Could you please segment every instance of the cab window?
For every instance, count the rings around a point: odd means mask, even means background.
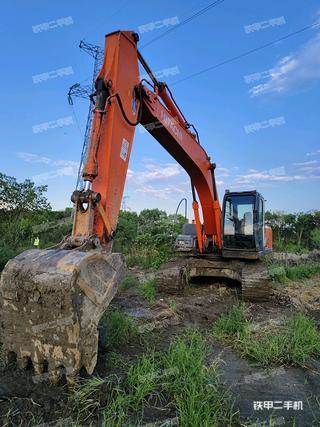
[[[240,248],[255,248],[254,235],[254,204],[255,200],[254,196],[231,196],[226,198],[224,222],[224,247],[237,249]]]

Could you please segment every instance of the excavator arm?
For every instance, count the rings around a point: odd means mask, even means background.
[[[107,35],[103,65],[96,82],[94,117],[89,148],[83,172],[83,177],[86,184],[84,191],[75,191],[72,198],[76,205],[76,209],[71,244],[82,244],[93,236],[98,238],[101,245],[107,245],[115,233],[125,182],[136,125],[141,124],[190,175],[198,244],[200,253],[207,247],[221,249],[221,210],[218,197],[214,173],[215,166],[201,145],[196,134],[191,131],[191,126],[186,120],[175,102],[167,85],[157,81],[137,48],[138,37],[136,33],[119,31]],[[148,87],[148,81],[139,79],[139,61],[147,72],[153,84]],[[199,206],[195,194],[198,194],[204,220],[200,221]]]

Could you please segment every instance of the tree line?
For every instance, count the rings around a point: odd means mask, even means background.
[[[71,233],[72,225],[72,209],[68,208],[63,211],[53,211],[46,197],[47,186],[37,186],[30,180],[19,182],[13,177],[0,173],[0,271],[2,270],[6,262],[24,250],[35,247],[36,242],[39,248],[46,248],[58,243],[62,240],[64,236]],[[175,238],[180,232],[185,219],[182,215],[171,215],[159,209],[145,209],[139,213],[124,211],[120,212],[118,226],[114,244],[114,250],[124,253],[128,266],[152,267],[157,268],[164,262],[170,259],[174,254],[173,250]],[[266,221],[272,226],[275,250],[299,252],[320,248],[320,211],[316,210],[311,212],[299,213],[266,212]]]

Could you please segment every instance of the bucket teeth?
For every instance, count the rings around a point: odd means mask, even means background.
[[[63,250],[32,250],[24,252],[9,262],[3,271],[0,283],[0,339],[6,352],[16,359],[16,364],[20,369],[33,368],[35,376],[49,374],[55,377],[62,369],[67,376],[73,377],[83,366],[90,375],[96,365],[98,345],[98,334],[97,327],[100,319],[116,292],[118,286],[125,274],[125,268],[120,254],[108,254],[101,251],[84,252]]]

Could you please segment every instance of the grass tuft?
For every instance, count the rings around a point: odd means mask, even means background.
[[[234,307],[226,314],[222,314],[218,320],[214,323],[213,327],[213,331],[215,336],[220,338],[232,336],[242,334],[244,331],[247,323],[246,318],[246,308],[244,304],[239,305]]]
[[[109,346],[125,344],[131,339],[138,335],[138,329],[131,318],[125,313],[121,311],[117,310],[108,310],[101,319],[100,323],[107,328],[107,342]]]
[[[205,366],[206,347],[206,343],[202,335],[194,331],[189,334],[186,339],[181,338],[171,345],[167,354],[164,355],[164,365],[166,369],[170,369],[173,373],[173,378],[164,385],[164,389],[171,395],[176,406],[179,425],[186,427],[203,426],[212,427],[233,425],[233,421],[236,416],[232,409],[232,404],[228,393],[221,388],[219,380],[218,369],[218,364],[215,363],[208,367]]]
[[[77,413],[78,419],[84,421],[96,415],[100,409],[102,405],[99,395],[101,395],[103,388],[105,388],[107,384],[106,380],[98,377],[95,377],[82,381],[78,383],[74,386],[73,394],[72,398],[73,408]]]
[[[320,358],[320,338],[313,320],[302,314],[296,314],[291,316],[288,320],[284,328],[280,331],[266,330],[255,332],[252,327],[253,323],[247,320],[244,313],[244,309],[237,306],[231,309],[229,313],[220,317],[213,325],[213,333],[216,338],[221,339],[226,339],[242,356],[247,357],[258,362],[261,366],[269,366],[270,364],[291,366],[304,366],[309,358]]]
[[[164,399],[170,407],[175,408],[180,425],[186,427],[202,426],[209,427],[234,426],[238,418],[233,410],[233,406],[229,393],[224,390],[219,379],[219,369],[217,361],[206,367],[206,342],[204,336],[197,331],[192,331],[171,344],[167,352],[145,354],[122,376],[113,376],[106,379],[94,378],[80,382],[75,388],[73,398],[73,404],[74,414],[80,425],[89,425],[102,420],[107,427],[119,427],[133,425],[140,425],[143,419],[143,414],[146,407],[155,405],[158,399]],[[139,424],[135,423],[139,420]]]
[[[309,278],[317,274],[320,274],[320,263],[310,263],[308,264],[302,264],[295,266],[286,267],[286,273],[287,277],[291,280],[300,280],[305,278]]]
[[[137,365],[132,365],[129,369],[127,380],[129,391],[131,396],[130,403],[131,408],[135,411],[139,409],[144,402],[147,396],[149,396],[156,389],[157,385],[157,380],[159,368],[159,364],[155,357],[155,355],[152,351],[152,353],[148,355],[143,355],[141,359]]]
[[[156,283],[155,279],[151,279],[147,281],[140,284],[139,289],[140,294],[151,304],[155,302],[156,300]]]
[[[121,283],[119,287],[120,291],[122,290],[126,290],[132,288],[136,288],[138,287],[140,283],[138,278],[136,276],[132,274],[128,274]]]
[[[302,264],[292,266],[276,265],[272,265],[269,269],[269,273],[272,279],[280,283],[285,283],[289,280],[295,281],[302,280],[306,278],[310,278],[315,275],[320,274],[320,263],[308,263]]]

